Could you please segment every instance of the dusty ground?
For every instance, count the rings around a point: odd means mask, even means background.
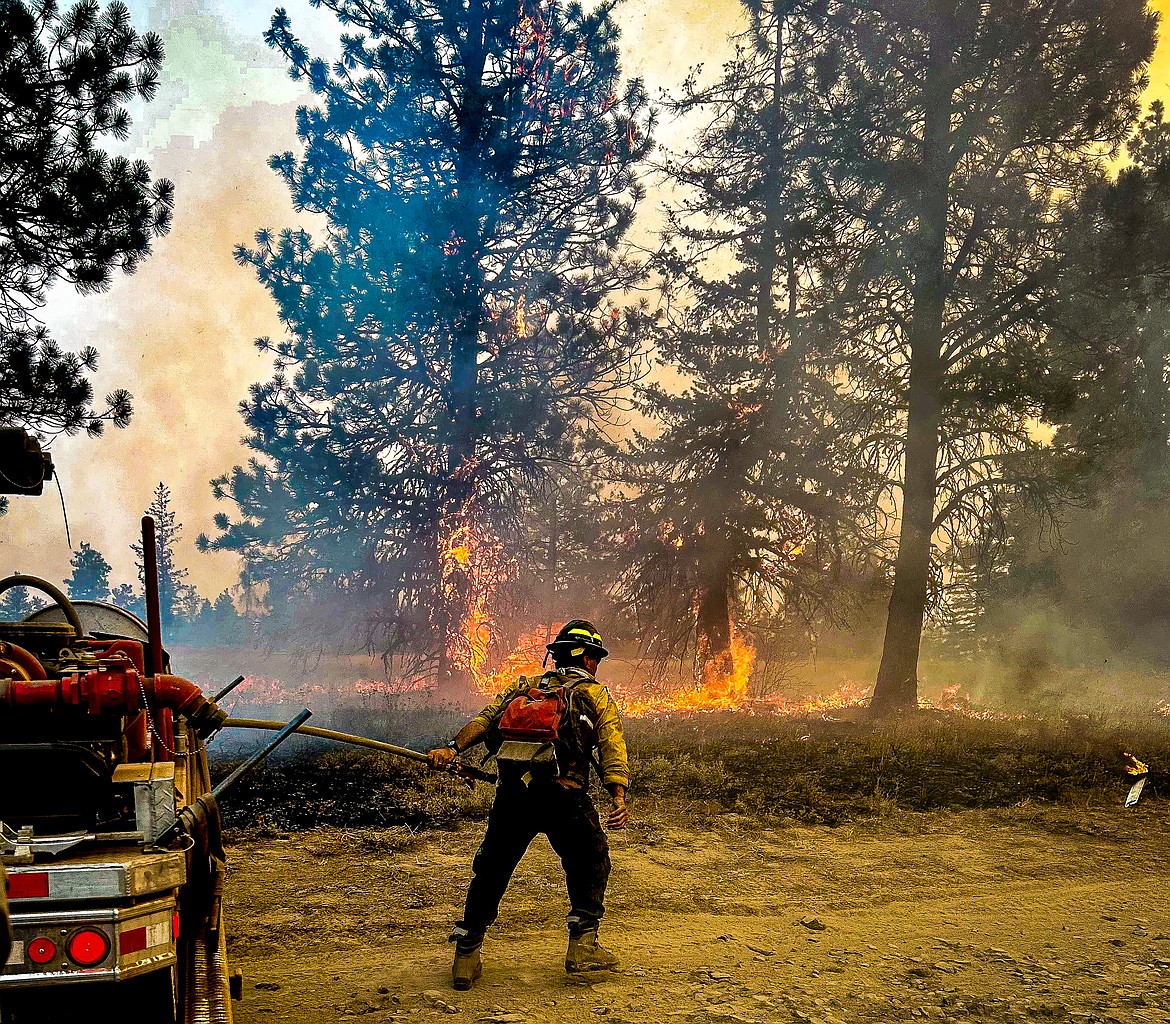
[[[559,866],[542,838],[523,861],[485,948],[485,975],[470,993],[450,990],[448,930],[458,911],[482,824],[422,833],[321,830],[282,838],[241,838],[230,847],[229,913],[233,966],[244,970],[244,1001],[235,1005],[238,1024],[283,1020],[319,1024],[354,1015],[369,1021],[462,1019],[490,1024],[609,1021],[845,1022],[968,1017],[993,1021],[1170,1021],[1170,807],[1155,799],[1135,809],[1022,806],[1005,811],[892,815],[837,829],[788,827],[727,815],[690,819],[664,805],[637,807],[634,827],[611,836],[614,868],[603,938],[623,959],[622,971],[580,983],[565,976],[563,918],[567,908]]]

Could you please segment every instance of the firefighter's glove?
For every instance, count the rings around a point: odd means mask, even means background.
[[[445,770],[449,769],[456,759],[456,752],[449,746],[433,748],[427,752],[427,764],[433,770]]]
[[[612,795],[613,807],[606,820],[606,828],[612,830],[619,830],[625,828],[628,822],[628,812],[626,806],[625,793],[619,792]]]
[[[228,713],[208,699],[187,715],[189,724],[201,738],[206,739],[213,735],[220,730],[228,719]]]

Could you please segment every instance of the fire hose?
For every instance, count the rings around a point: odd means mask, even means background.
[[[295,730],[300,734],[366,748],[422,763],[427,763],[427,755],[419,751],[381,741],[328,729],[298,725]],[[471,764],[456,759],[447,771],[463,778],[471,785],[478,781],[494,784],[497,780],[497,775]],[[255,719],[229,718],[222,724],[226,727],[273,731],[283,730],[290,723]]]

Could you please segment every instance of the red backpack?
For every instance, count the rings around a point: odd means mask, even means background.
[[[561,774],[560,757],[582,746],[571,720],[571,684],[546,688],[530,685],[508,702],[497,724],[499,747],[495,750],[501,781],[517,779],[527,786],[535,779],[558,778]]]
[[[520,693],[508,703],[498,723],[500,735],[504,741],[551,742],[562,738],[561,733],[568,708],[568,699],[565,688],[561,686],[547,690],[534,687]]]

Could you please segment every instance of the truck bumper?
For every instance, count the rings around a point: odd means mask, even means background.
[[[12,922],[15,941],[7,963],[0,972],[0,993],[8,989],[126,979],[171,966],[177,963],[176,947],[178,915],[175,897],[170,894],[131,906],[58,910],[45,908],[12,913]]]

